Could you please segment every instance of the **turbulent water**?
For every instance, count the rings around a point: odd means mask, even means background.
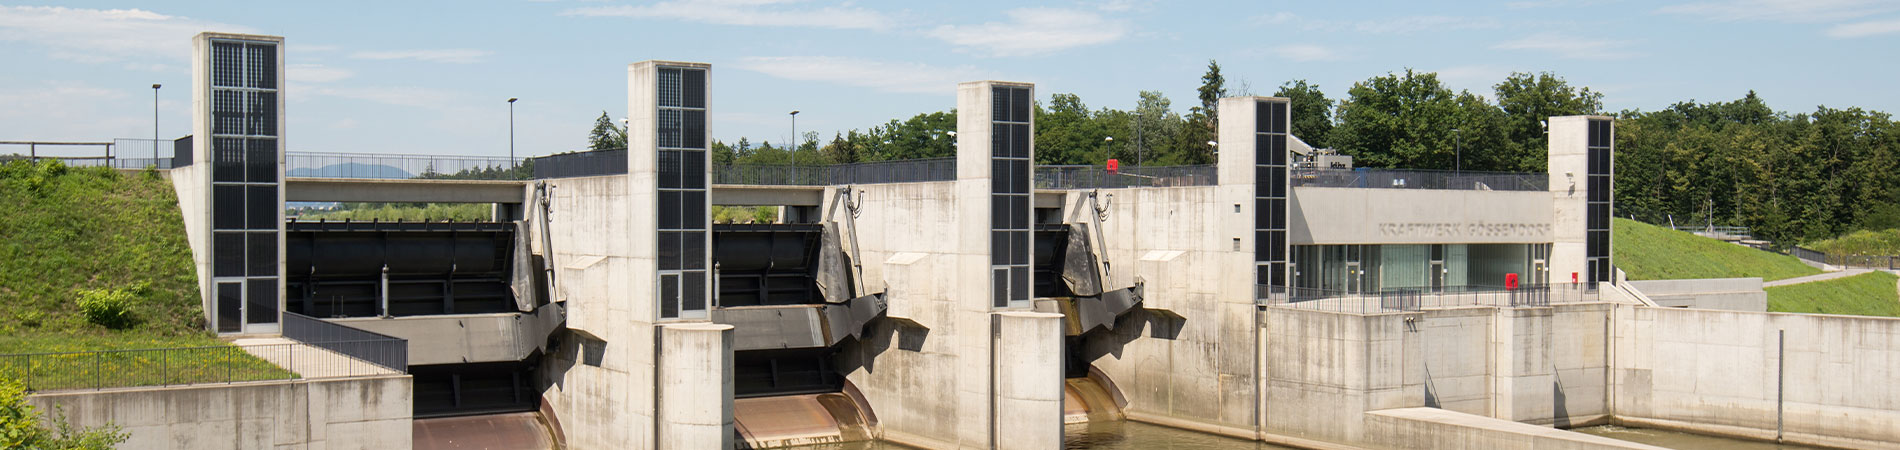
[[[1752,450],[1813,449],[1813,447],[1719,437],[1652,429],[1630,428],[1612,425],[1604,425],[1573,429],[1572,431],[1638,443],[1683,450],[1721,449],[1726,450]]]

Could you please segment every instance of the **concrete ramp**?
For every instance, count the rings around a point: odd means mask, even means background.
[[[557,447],[545,421],[541,420],[538,412],[517,413],[424,419],[414,419],[413,424],[413,449],[420,450],[529,449],[552,449]]]
[[[1365,412],[1365,439],[1370,446],[1400,449],[1466,448],[1471,449],[1619,449],[1660,450],[1664,448],[1603,437],[1434,408],[1404,408]]]
[[[736,399],[733,405],[733,419],[739,435],[743,442],[740,448],[772,448],[849,442],[868,441],[873,437],[867,414],[858,403],[843,393],[809,394]]]

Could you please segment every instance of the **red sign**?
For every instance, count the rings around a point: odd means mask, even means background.
[[[1119,161],[1116,159],[1108,159],[1105,166],[1106,170],[1109,174],[1113,174],[1117,173],[1119,166]]]
[[[1574,284],[1578,284],[1579,280],[1578,272],[1573,272],[1572,275],[1572,283]]]
[[[1505,286],[1507,290],[1513,290],[1517,288],[1518,284],[1518,274],[1514,273],[1507,273],[1505,280]]]

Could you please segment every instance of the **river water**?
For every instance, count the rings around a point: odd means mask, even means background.
[[[1161,426],[1129,421],[1114,421],[1067,425],[1064,430],[1064,448],[1076,450],[1130,450],[1139,449],[1178,450],[1201,449],[1284,449],[1288,448],[1260,442],[1237,439]],[[803,447],[798,449],[825,450],[906,450],[914,448],[889,442],[859,442]]]
[[[1816,449],[1812,447],[1730,438],[1709,436],[1678,432],[1652,429],[1630,428],[1612,425],[1604,425],[1572,429],[1573,431],[1627,441],[1674,449],[1689,450],[1715,449],[1754,450],[1775,450]]]

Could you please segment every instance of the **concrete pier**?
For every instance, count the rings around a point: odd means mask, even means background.
[[[667,324],[661,327],[658,383],[660,390],[658,405],[659,440],[665,448],[733,448],[733,327],[729,325],[704,323]]]
[[[995,344],[998,348],[994,363],[996,393],[994,409],[996,419],[994,449],[1044,449],[1061,447],[1063,422],[1063,382],[1062,365],[1050,363],[1063,359],[1062,314],[1025,312],[1003,312],[995,314]]]

